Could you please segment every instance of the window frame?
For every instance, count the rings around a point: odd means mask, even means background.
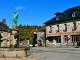
[[[77,29],[76,25],[76,21],[74,21],[73,24],[72,31],[75,31]]]
[[[55,31],[59,32],[59,25],[57,25],[57,30]]]
[[[52,26],[50,24],[50,29],[49,33],[52,33]]]
[[[63,29],[64,32],[67,31],[67,24],[64,24],[65,28],[66,29]]]
[[[76,17],[75,12],[75,10],[74,12],[73,10],[72,17]]]

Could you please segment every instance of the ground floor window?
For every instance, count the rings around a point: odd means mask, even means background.
[[[72,35],[72,42],[77,42],[78,40],[78,35]]]
[[[61,43],[61,36],[53,36],[51,37],[47,37],[47,39],[51,42],[54,40],[56,40],[56,43]]]
[[[51,43],[53,41],[53,37],[47,37],[47,38]]]
[[[61,43],[61,36],[55,36],[56,43]]]

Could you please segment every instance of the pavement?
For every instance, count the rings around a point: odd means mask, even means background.
[[[31,55],[27,57],[17,58],[0,58],[0,60],[80,60],[80,48],[72,48],[74,47],[68,48],[61,48],[57,47],[59,48],[46,47],[33,47],[33,49],[31,50],[33,50]]]
[[[40,55],[45,55],[45,58],[39,60],[80,60],[80,48],[72,48],[74,47],[68,48],[61,48],[57,47],[59,48],[46,47],[35,47],[37,48],[33,48],[34,53],[33,51],[33,53],[42,54]]]

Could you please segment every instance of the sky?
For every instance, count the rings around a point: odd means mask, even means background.
[[[17,25],[21,24],[24,25],[33,25],[42,26],[43,24],[44,23],[54,17],[56,12],[62,12],[69,8],[73,7],[78,6],[80,5],[80,0],[0,0],[0,23],[4,17],[5,19],[6,17],[6,22],[9,27],[12,28],[12,16],[14,12],[18,12],[19,16],[18,18]]]

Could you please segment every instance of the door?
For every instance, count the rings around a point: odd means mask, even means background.
[[[68,45],[68,36],[66,35],[64,35],[64,45]]]

